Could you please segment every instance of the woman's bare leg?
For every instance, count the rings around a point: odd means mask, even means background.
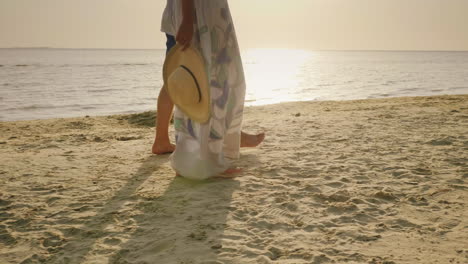
[[[169,134],[169,125],[174,105],[168,94],[166,89],[162,88],[158,97],[157,106],[156,129],[156,134],[154,143],[152,147],[152,153],[157,154],[163,154],[172,153],[175,149],[175,145],[170,143]]]

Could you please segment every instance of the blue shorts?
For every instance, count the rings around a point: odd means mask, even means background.
[[[166,55],[170,50],[171,48],[175,46],[176,42],[175,37],[171,35],[167,34],[166,35],[167,39],[166,44],[167,49],[166,51]]]

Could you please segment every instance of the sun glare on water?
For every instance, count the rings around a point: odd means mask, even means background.
[[[302,50],[276,49],[251,49],[244,51],[243,56],[247,86],[246,101],[247,105],[256,105],[271,104],[290,101],[298,101],[297,94],[292,93],[300,84],[303,79],[304,69],[308,61],[312,60],[313,52]]]

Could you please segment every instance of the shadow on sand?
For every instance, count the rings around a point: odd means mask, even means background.
[[[226,219],[230,210],[232,194],[239,186],[239,182],[234,179],[216,179],[204,181],[194,181],[179,177],[170,177],[164,176],[160,181],[157,170],[167,161],[167,157],[151,156],[145,160],[137,171],[115,195],[105,203],[100,211],[86,221],[81,229],[68,230],[65,235],[69,242],[45,262],[50,263],[92,263],[91,259],[102,261],[107,263],[217,263],[218,251],[222,246],[221,240],[226,224]],[[110,240],[108,227],[115,224],[116,215],[125,208],[133,214],[118,222],[129,223],[128,231],[120,231],[120,237],[128,237],[124,240]],[[143,197],[136,193],[150,177],[155,177],[155,184],[160,184],[163,191]],[[95,248],[98,241],[108,240],[113,247],[100,251]]]

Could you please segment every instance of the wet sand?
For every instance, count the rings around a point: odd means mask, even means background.
[[[154,131],[153,123],[154,113],[127,115],[7,122],[0,122],[0,263],[387,263],[468,263],[468,166],[468,95],[328,102],[301,102],[246,108],[244,130],[251,132],[267,131],[267,138],[259,148],[243,149],[241,159],[235,164],[243,168],[243,173],[233,180],[217,179],[199,182],[176,177],[168,163],[168,156],[156,156],[151,154]]]

